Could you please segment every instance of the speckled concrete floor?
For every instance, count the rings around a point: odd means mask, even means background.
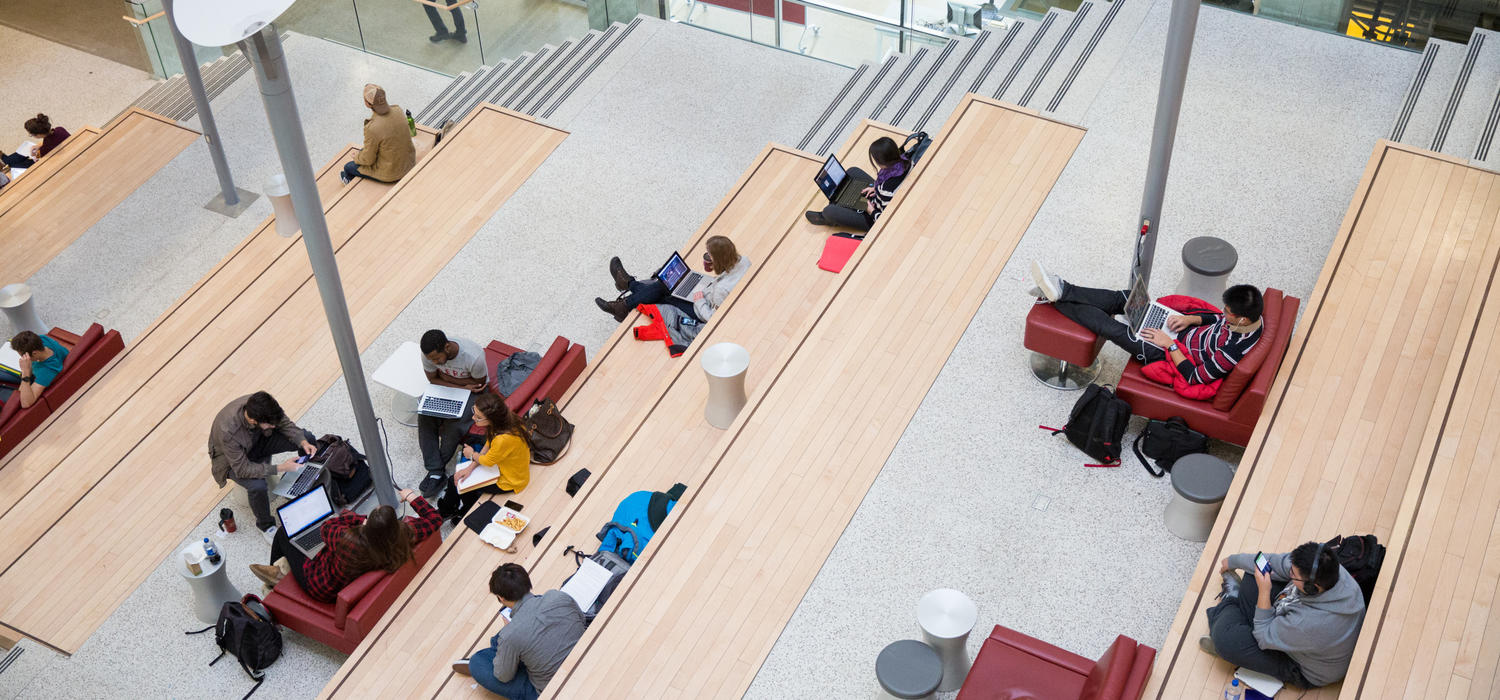
[[[0,25],[0,74],[0,94],[6,97],[0,104],[0,148],[8,153],[28,137],[22,124],[39,112],[48,114],[55,124],[74,130],[83,126],[100,127],[154,84],[150,75],[142,70],[5,26]],[[70,87],[65,90],[55,88],[62,83]]]

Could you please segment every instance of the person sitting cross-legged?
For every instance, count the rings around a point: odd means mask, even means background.
[[[487,391],[488,373],[483,349],[476,342],[462,338],[449,338],[442,330],[432,329],[422,335],[419,348],[423,356],[422,364],[427,379],[431,384],[463,388],[477,395]],[[448,481],[447,468],[474,422],[472,416],[474,401],[468,401],[461,416],[452,419],[418,414],[418,443],[427,474],[418,488],[426,499],[435,499]]]
[[[576,600],[571,595],[555,589],[539,596],[531,593],[531,581],[525,568],[516,563],[506,563],[497,568],[490,577],[489,588],[503,606],[511,609],[510,619],[492,639],[489,647],[475,652],[471,657],[453,662],[453,671],[471,677],[483,688],[511,700],[536,700],[549,682],[586,629],[586,623]]]

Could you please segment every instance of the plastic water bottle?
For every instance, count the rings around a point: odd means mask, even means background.
[[[1223,694],[1225,700],[1242,700],[1243,692],[1240,680],[1234,677],[1226,687]]]
[[[417,131],[414,119],[409,109],[405,110],[405,114],[411,136],[416,138]]]
[[[213,564],[219,564],[221,557],[209,538],[205,537],[203,540],[203,548],[208,561]],[[1238,695],[1235,699],[1238,700]]]

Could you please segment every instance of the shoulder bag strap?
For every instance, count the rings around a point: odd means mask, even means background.
[[[1143,428],[1142,432],[1138,434],[1132,444],[1132,449],[1148,473],[1156,478],[1160,478],[1164,476],[1166,470],[1160,470],[1153,467],[1149,459],[1143,453],[1140,444],[1146,433],[1147,428]]]

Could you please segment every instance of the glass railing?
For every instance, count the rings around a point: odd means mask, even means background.
[[[909,2],[874,0],[865,9],[813,0],[790,1],[762,0],[671,0],[669,19],[682,23],[848,66],[880,60],[890,53],[913,50],[917,46],[946,43],[952,35],[939,28],[923,26],[905,26],[910,10]]]
[[[146,54],[153,76],[164,78],[182,73],[182,66],[160,0],[125,0],[123,20],[131,25],[138,34],[143,49]],[[220,49],[194,46],[198,64],[211,62],[224,55]]]
[[[1467,44],[1475,27],[1490,29],[1500,28],[1500,4],[1487,0],[1439,0],[1435,2],[1411,0],[1206,0],[1210,4],[1304,27],[1412,50],[1422,50],[1432,38]]]

